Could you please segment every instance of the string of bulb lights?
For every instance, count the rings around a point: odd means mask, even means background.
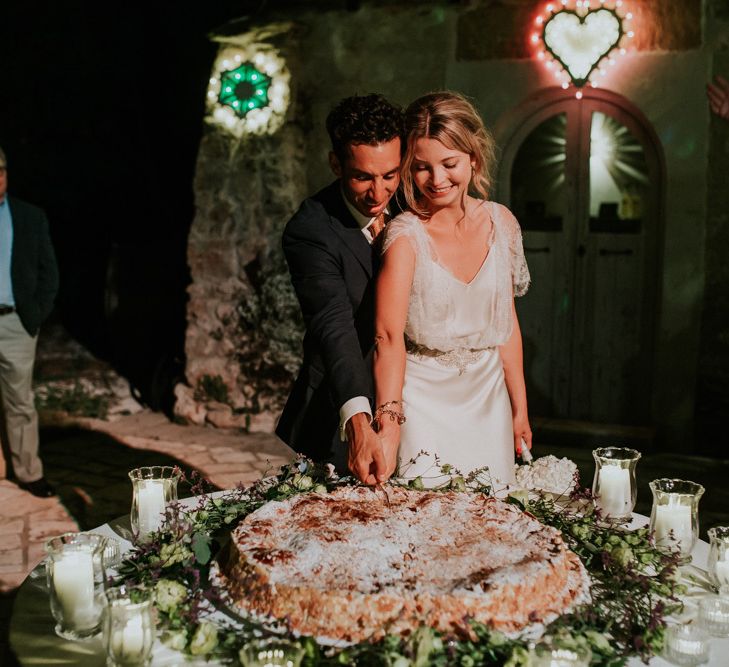
[[[283,124],[290,97],[289,86],[290,74],[284,60],[275,49],[256,44],[249,47],[229,47],[222,50],[215,61],[207,92],[208,121],[217,124],[237,136],[248,134],[272,134]]]
[[[608,2],[604,0],[562,0],[548,3],[534,19],[535,30],[531,33],[530,41],[536,52],[536,57],[554,77],[558,85],[567,90],[572,86],[576,88],[575,97],[581,99],[583,95],[582,88],[587,85],[597,88],[616,64],[619,57],[626,54],[628,41],[633,39],[635,33],[632,27],[633,14],[626,10],[623,0]]]

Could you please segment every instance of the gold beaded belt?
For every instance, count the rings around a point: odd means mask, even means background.
[[[466,371],[467,366],[476,362],[482,358],[487,350],[483,349],[458,348],[448,351],[442,351],[429,348],[422,345],[418,344],[406,337],[405,341],[406,347],[406,351],[412,355],[417,356],[434,358],[437,363],[446,367],[457,368],[460,376]]]

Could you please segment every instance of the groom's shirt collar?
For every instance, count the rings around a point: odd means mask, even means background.
[[[340,187],[341,195],[347,208],[367,239],[368,243],[372,243],[372,238],[369,229],[369,227],[375,219],[375,216],[370,217],[363,214],[350,203],[344,192],[343,188]],[[389,215],[389,210],[387,207],[383,210],[385,214]]]

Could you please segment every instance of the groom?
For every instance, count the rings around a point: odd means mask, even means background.
[[[375,239],[389,217],[397,213],[393,196],[400,182],[401,140],[403,121],[402,111],[380,95],[346,97],[328,115],[326,125],[332,144],[328,162],[337,180],[305,201],[285,227],[282,243],[293,285],[301,307],[306,327],[303,364],[277,426],[276,434],[294,449],[316,460],[347,461],[347,466],[365,484],[375,484],[386,479],[386,464],[380,440],[370,425],[374,393],[371,369],[374,337],[374,277],[379,261]]]

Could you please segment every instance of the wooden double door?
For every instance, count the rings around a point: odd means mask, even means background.
[[[532,102],[529,111],[506,144],[500,173],[501,199],[510,206],[522,226],[524,246],[532,280],[530,291],[516,302],[524,340],[525,370],[531,415],[619,424],[650,424],[657,298],[659,285],[660,204],[663,173],[659,142],[642,114],[622,97],[605,91],[585,91],[583,99],[552,94]]]

